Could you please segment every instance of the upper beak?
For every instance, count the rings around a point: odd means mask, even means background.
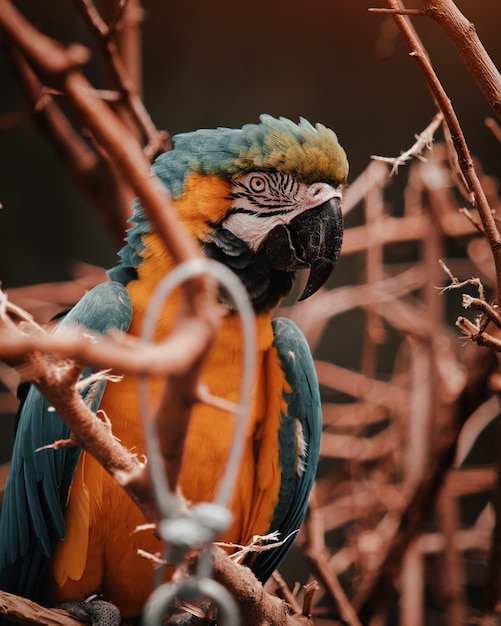
[[[343,222],[339,198],[335,197],[316,207],[305,211],[295,218],[288,224],[279,225],[272,229],[260,245],[259,251],[266,255],[271,265],[277,269],[288,271],[309,267],[310,271],[307,283],[298,300],[304,300],[313,294],[327,281],[333,270],[339,257],[342,243],[343,229]]]

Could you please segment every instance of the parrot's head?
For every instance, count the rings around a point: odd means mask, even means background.
[[[237,274],[247,290],[257,314],[273,309],[292,290],[296,270],[309,267],[309,278],[299,299],[305,299],[319,289],[329,277],[339,257],[343,230],[341,210],[342,194],[348,173],[348,162],[334,132],[319,123],[315,127],[302,118],[298,125],[287,119],[262,115],[259,124],[248,124],[240,129],[204,129],[174,136],[174,149],[157,157],[152,169],[171,193],[184,226],[200,243],[206,255],[225,264]],[[125,248],[120,253],[122,260],[115,278],[126,270],[130,275],[140,266],[151,230],[140,205],[136,204],[133,220],[136,224],[130,229]]]

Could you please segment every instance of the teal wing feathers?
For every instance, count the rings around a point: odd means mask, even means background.
[[[69,436],[69,429],[56,412],[51,411],[48,403],[35,387],[31,385],[20,409],[18,424],[9,473],[0,519],[0,588],[33,599],[39,599],[45,570],[55,539],[65,537],[64,510],[69,488],[82,450],[76,447],[36,451],[37,449]],[[112,329],[128,330],[132,316],[132,308],[127,291],[120,283],[110,281],[97,286],[85,295],[65,316],[59,324],[55,332],[70,326],[81,326],[95,333],[105,334]],[[82,394],[91,399],[91,407],[94,412],[99,408],[106,382],[99,382],[88,387]],[[90,374],[88,369],[83,375]]]
[[[273,321],[274,343],[280,359],[285,378],[291,390],[283,394],[287,405],[287,414],[282,413],[279,434],[279,465],[281,473],[279,496],[269,531],[279,531],[279,541],[287,539],[282,546],[258,554],[250,565],[256,575],[262,582],[266,581],[288,552],[306,515],[309,497],[315,478],[319,459],[322,425],[321,404],[318,381],[311,352],[305,338],[299,328],[291,320],[280,318]]]

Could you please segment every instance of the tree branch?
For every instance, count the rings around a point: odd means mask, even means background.
[[[493,110],[497,117],[501,119],[501,75],[489,56],[476,32],[475,25],[464,16],[452,0],[420,0],[421,11],[438,23],[447,34],[456,48],[464,64],[482,92],[486,100]]]
[[[41,626],[82,626],[83,622],[65,611],[58,609],[49,609],[27,599],[0,590],[0,615],[8,616],[9,622],[25,625],[35,624]]]

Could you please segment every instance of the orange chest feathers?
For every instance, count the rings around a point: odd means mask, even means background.
[[[155,554],[163,548],[150,531],[134,531],[146,521],[134,504],[93,458],[84,453],[76,473],[67,508],[67,537],[57,547],[53,564],[54,580],[52,587],[54,601],[86,596],[99,590],[120,608],[124,617],[138,616],[152,589],[153,568],[151,562],[138,555],[138,549]],[[247,543],[254,534],[266,534],[278,497],[280,478],[278,462],[278,432],[283,401],[284,382],[278,356],[272,345],[273,336],[269,317],[257,318],[257,366],[253,398],[242,461],[230,507],[233,515],[233,523],[221,540],[237,543]],[[184,452],[179,484],[185,499],[195,502],[212,500],[225,470],[233,439],[236,417],[214,406],[197,404],[192,412]],[[223,322],[219,335],[207,358],[201,377],[211,394],[232,402],[239,402],[242,360],[239,319],[235,317],[226,317]],[[127,377],[118,383],[108,383],[101,407],[111,421],[114,435],[130,450],[138,454],[145,453],[143,440],[136,379]],[[176,415],[165,415],[165,419],[176,419]]]

